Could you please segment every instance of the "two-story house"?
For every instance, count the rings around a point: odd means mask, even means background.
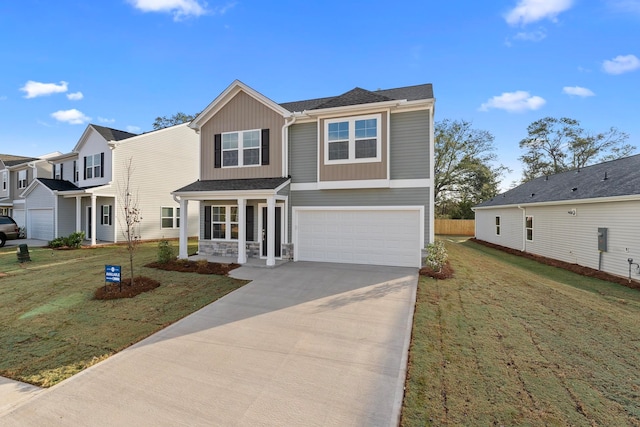
[[[179,206],[170,193],[178,183],[188,183],[197,177],[198,138],[195,132],[185,124],[171,127],[139,135],[90,123],[85,130],[72,152],[49,158],[49,174],[45,177],[40,176],[21,193],[26,207],[28,222],[27,237],[47,240],[68,235],[75,231],[84,231],[86,237],[94,245],[97,241],[116,242],[124,240],[122,223],[124,219],[121,204],[128,180],[142,218],[137,230],[141,239],[177,238],[179,233]],[[193,222],[191,235],[197,235],[197,212],[193,212]]]
[[[4,156],[4,160],[0,160],[0,213],[12,216],[16,222],[21,227],[27,227],[28,225],[24,199],[19,197],[20,193],[26,189],[36,178],[44,176],[50,176],[51,172],[51,165],[46,160],[61,153],[55,152],[38,158],[34,158],[17,156]]]
[[[180,201],[181,226],[187,227],[191,201],[199,201],[199,254],[233,256],[238,263],[245,263],[248,257],[264,258],[267,265],[274,265],[277,258],[283,259],[420,267],[424,246],[433,240],[433,142],[434,98],[431,84],[372,91],[356,88],[338,96],[278,104],[239,81],[235,81],[195,118],[189,125],[200,134],[200,174],[198,180],[173,192]],[[180,235],[180,258],[187,257],[187,228]]]

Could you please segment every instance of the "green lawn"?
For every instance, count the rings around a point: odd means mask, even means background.
[[[402,422],[402,426],[454,425],[471,426],[512,425],[585,426],[640,426],[640,292],[606,282],[580,276],[468,242],[448,241],[447,245],[452,265],[456,272],[455,278],[443,281],[420,278]]]
[[[146,263],[156,260],[158,243],[146,243],[139,246],[135,256],[136,274],[150,277],[161,282],[161,287],[130,299],[99,301],[92,299],[94,290],[104,284],[104,264],[122,265],[122,275],[128,275],[128,253],[124,246],[112,246],[75,250],[53,250],[41,248],[30,248],[32,262],[18,264],[15,248],[0,248],[0,375],[41,386],[48,387],[123,349],[236,289],[247,282],[221,276],[169,272],[143,267]]]

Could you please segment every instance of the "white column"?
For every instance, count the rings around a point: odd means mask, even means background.
[[[96,204],[97,198],[95,194],[91,194],[91,210],[92,214],[91,223],[91,244],[92,246],[96,245],[96,228],[97,230],[96,224],[98,216],[97,212],[97,208]]]
[[[268,241],[267,250],[267,257],[266,266],[275,266],[275,197],[270,195],[267,199],[267,243]]]
[[[180,201],[180,217],[179,240],[179,259],[187,259],[188,257],[188,200],[181,198]]]
[[[82,220],[82,214],[81,205],[82,197],[78,196],[75,197],[76,203],[76,232],[80,232],[82,229],[82,223],[81,218]]]
[[[247,262],[246,249],[246,199],[242,198],[237,199],[238,211],[238,257],[237,264],[243,264]]]

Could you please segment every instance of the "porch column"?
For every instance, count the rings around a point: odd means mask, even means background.
[[[180,216],[179,239],[179,259],[187,259],[188,257],[188,200],[181,198],[180,201]]]
[[[76,196],[75,198],[76,202],[76,220],[75,231],[79,233],[82,229],[82,225],[81,216],[82,218],[81,202],[82,198],[80,196]]]
[[[267,250],[267,257],[266,266],[275,266],[275,223],[276,225],[275,216],[275,197],[270,195],[267,199],[267,243],[268,241]]]
[[[96,224],[98,215],[97,214],[97,208],[96,204],[97,198],[95,194],[91,194],[91,209],[92,217],[90,223],[91,221],[91,245],[94,246],[96,245]]]
[[[243,264],[247,262],[246,251],[246,199],[242,198],[238,198],[237,202],[238,208],[238,257],[237,264]]]

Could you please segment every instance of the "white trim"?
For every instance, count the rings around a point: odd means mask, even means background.
[[[501,205],[489,206],[474,207],[473,210],[489,210],[494,209],[515,208],[523,206],[526,207],[551,206],[560,205],[572,205],[600,203],[615,202],[636,201],[640,200],[640,194],[634,194],[632,195],[617,196],[583,199],[565,200],[531,203],[518,203]],[[501,196],[497,195],[496,198]]]
[[[255,167],[262,166],[262,129],[248,129],[246,130],[230,131],[221,133],[221,168],[228,169],[238,168]],[[251,132],[258,132],[258,146],[254,147],[244,147],[244,134]],[[254,150],[258,149],[258,161],[256,164],[244,165],[244,150]],[[224,166],[224,155],[225,151],[238,151],[237,165]],[[229,135],[231,134],[237,134],[238,136],[236,148],[224,149],[224,135]]]
[[[430,141],[429,163],[430,161],[429,175],[431,182],[429,194],[429,207],[430,205],[429,214],[429,243],[435,242],[435,196],[433,191],[435,176],[435,144],[434,137],[435,139],[434,120],[434,100],[428,101],[429,107],[429,117]]]
[[[387,166],[386,177],[390,181],[391,173],[391,132],[391,114],[388,108],[386,111],[386,162]],[[382,127],[382,122],[381,125]]]
[[[164,205],[160,207],[161,211],[160,222],[160,229],[177,229],[181,228],[175,225],[179,220],[180,217],[178,211],[176,211],[180,209],[180,206],[170,206]],[[162,223],[163,223],[163,219],[167,219],[171,217],[163,216],[163,209],[172,209],[172,226],[170,227],[164,227]]]
[[[263,213],[263,208],[268,208],[268,203],[257,203],[258,211],[258,223],[257,232],[258,236],[254,236],[254,243],[255,241],[259,242],[259,259],[267,259],[269,256],[263,256],[263,241],[262,237],[263,221],[264,221],[262,211]],[[275,208],[281,208],[281,244],[285,243],[286,230],[285,226],[286,222],[285,220],[287,216],[286,203],[277,203],[276,201],[274,210],[275,212]],[[282,247],[280,250],[281,253],[279,257],[273,257],[276,259],[282,259]],[[255,238],[257,237],[257,241]]]
[[[397,107],[407,102],[406,100],[390,100],[392,101],[387,101],[364,104],[360,104],[345,106],[310,110],[306,110],[302,112],[305,116],[322,118],[333,117],[340,115],[352,113],[355,111],[361,111],[366,115],[368,111],[379,110],[387,108]]]
[[[424,179],[411,179],[389,180],[384,179],[376,180],[357,180],[335,181],[327,181],[307,183],[291,183],[291,191],[308,191],[326,189],[355,189],[378,188],[431,188],[433,184],[431,179],[426,178]]]
[[[432,179],[428,178],[421,179],[402,179],[390,180],[390,188],[429,188],[433,187]]]
[[[322,142],[324,149],[324,165],[354,164],[365,163],[378,163],[382,161],[382,113],[376,114],[327,118],[323,120],[324,138]],[[356,158],[356,143],[358,139],[355,134],[356,133],[355,124],[356,121],[371,120],[376,119],[376,157]],[[348,159],[329,160],[329,125],[343,122],[348,122],[348,136],[346,140],[340,140],[335,142],[347,142],[348,146]],[[359,138],[360,140],[373,138]]]

